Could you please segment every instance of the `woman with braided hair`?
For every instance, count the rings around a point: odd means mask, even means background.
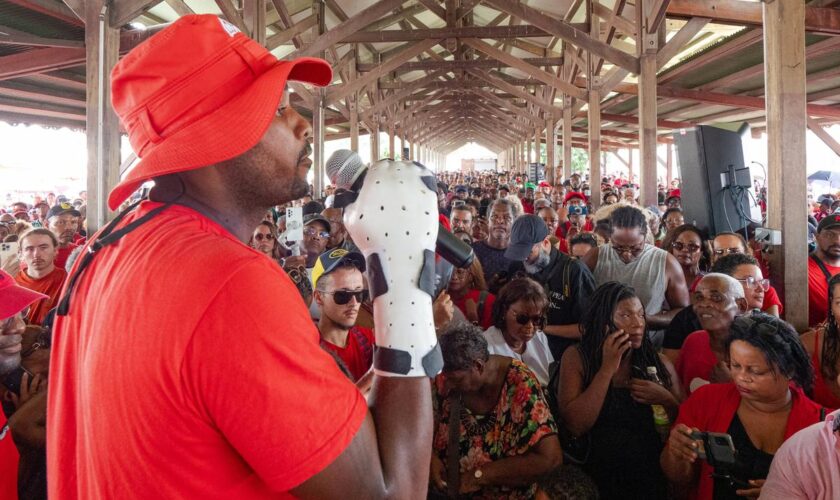
[[[814,388],[812,395],[814,401],[829,408],[840,408],[840,389],[837,379],[840,374],[840,327],[838,327],[838,319],[840,312],[840,275],[836,275],[828,282],[828,309],[829,313],[826,321],[815,329],[807,332],[801,336],[801,340],[811,358],[815,375]]]
[[[685,485],[691,489],[691,499],[734,499],[758,497],[774,456],[784,441],[798,431],[824,419],[825,409],[804,395],[813,386],[814,376],[809,357],[792,326],[778,318],[762,313],[736,318],[730,328],[731,334],[725,344],[732,382],[706,385],[699,388],[682,404],[678,418],[661,457],[662,468],[671,481]],[[703,442],[692,437],[693,432],[725,433],[730,435],[736,451],[736,463],[713,468],[697,454]]]
[[[662,405],[675,418],[682,395],[674,368],[666,358],[657,353],[648,335],[644,308],[633,288],[617,282],[606,282],[593,293],[589,310],[580,318],[581,342],[576,348],[567,349],[562,357],[557,402],[562,424],[576,439],[589,441],[589,449],[586,457],[579,457],[585,470],[597,484],[602,498],[667,498],[666,482],[659,464],[662,441],[656,430],[652,405]],[[662,385],[647,379],[648,367],[655,367]]]

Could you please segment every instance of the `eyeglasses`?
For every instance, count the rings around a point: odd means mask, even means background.
[[[768,291],[770,286],[770,280],[766,279],[756,280],[753,276],[749,276],[742,279],[736,279],[740,282],[746,284],[746,286],[752,288],[756,288],[761,287],[764,291]]]
[[[326,231],[319,231],[313,227],[309,227],[304,230],[305,234],[312,237],[317,236],[323,239],[329,239],[330,233]]]
[[[530,321],[536,328],[541,329],[545,324],[545,318],[541,315],[531,316],[524,314],[516,314],[515,317],[516,322],[520,325],[526,325]]]
[[[673,250],[682,251],[688,251],[689,253],[693,253],[698,251],[702,248],[698,245],[694,244],[684,244],[680,242],[673,242],[671,246]]]
[[[28,316],[30,311],[30,307],[26,307],[21,311],[17,314],[15,314],[8,318],[4,320],[0,321],[0,334],[8,329],[12,324],[18,317],[20,314],[20,318],[25,321]]]
[[[734,254],[743,253],[743,252],[742,248],[738,247],[731,247],[733,248],[714,249],[714,254],[718,256],[721,256],[725,254],[730,255],[730,254]]]
[[[368,290],[355,291],[355,292],[340,290],[334,292],[320,291],[324,294],[333,295],[334,302],[338,305],[344,305],[349,303],[352,298],[355,298],[357,303],[362,303],[368,300],[369,294]]]
[[[634,256],[638,255],[643,251],[645,246],[645,241],[637,245],[631,246],[620,246],[616,245],[611,242],[612,248],[619,254],[624,254],[628,253]]]
[[[268,234],[258,233],[254,235],[254,239],[258,241],[272,241],[273,239],[272,235],[270,234]]]

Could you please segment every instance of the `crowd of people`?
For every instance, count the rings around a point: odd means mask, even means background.
[[[789,498],[795,481],[804,491],[839,494],[835,476],[821,477],[819,485],[790,478],[799,474],[789,463],[775,466],[774,455],[787,452],[787,439],[806,428],[790,445],[802,449],[804,439],[830,439],[817,429],[840,405],[840,275],[840,215],[817,214],[816,248],[810,259],[811,329],[800,338],[781,318],[784,308],[766,274],[768,264],[741,233],[708,234],[684,221],[678,185],[660,187],[660,206],[639,207],[633,185],[603,178],[601,207],[593,212],[586,178],[576,174],[563,182],[533,184],[522,176],[504,173],[463,174],[438,173],[439,216],[443,226],[473,248],[475,257],[468,267],[436,266],[442,284],[432,306],[444,358],[444,371],[433,383],[435,418],[430,497],[510,498],[706,498]],[[2,281],[4,339],[21,335],[21,362],[4,364],[4,410],[16,449],[14,463],[18,478],[11,485],[23,499],[46,497],[45,420],[52,316],[71,267],[86,241],[84,192],[75,202],[50,193],[30,203],[14,202],[0,216],[3,241],[15,247],[4,255]],[[345,229],[342,210],[333,206],[334,190],[329,186],[320,197],[306,196],[270,210],[249,236],[249,246],[283,270],[295,285],[320,335],[320,344],[365,396],[371,391],[375,348],[373,312],[364,258]],[[739,454],[729,466],[700,458],[704,433],[727,433]],[[287,241],[286,207],[300,206],[304,215],[303,240]]]
[[[839,498],[840,487],[840,215],[823,198],[813,218],[814,248],[809,260],[810,330],[801,336],[783,319],[784,307],[770,281],[766,261],[748,231],[710,235],[686,222],[678,181],[660,186],[658,205],[639,207],[637,186],[622,178],[589,179],[577,173],[552,184],[509,172],[431,173],[414,163],[396,164],[427,201],[429,229],[436,221],[474,251],[470,265],[458,269],[425,247],[419,273],[396,284],[387,262],[405,257],[372,248],[360,235],[363,212],[344,212],[332,187],[315,194],[307,183],[312,128],[292,106],[285,85],[290,79],[324,87],[333,80],[327,62],[310,58],[280,61],[231,25],[211,15],[183,16],[119,61],[111,75],[113,106],[141,160],[111,192],[108,206],[115,210],[151,179],[153,189],[93,235],[86,235],[84,193],[74,200],[52,193],[28,201],[8,200],[0,214],[0,379],[4,388],[0,418],[0,498],[265,498],[289,494],[305,498],[424,498],[520,499]],[[387,331],[397,309],[410,316],[424,306],[416,331]],[[295,242],[285,214],[288,206],[302,207],[302,238]],[[394,225],[375,229],[410,240],[408,217],[393,217]],[[387,303],[404,286],[420,302]],[[405,349],[420,340],[432,342],[416,359]],[[589,182],[600,182],[601,200],[591,200]]]

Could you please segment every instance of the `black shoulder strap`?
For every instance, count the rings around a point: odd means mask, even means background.
[[[484,316],[484,309],[489,292],[486,290],[481,290],[479,296],[477,307],[477,313],[479,317],[479,323]]]
[[[825,407],[821,407],[820,410],[820,417],[819,421],[822,422],[825,420],[827,411]]]
[[[832,277],[831,273],[827,269],[825,265],[821,259],[817,257],[815,253],[810,253],[810,257],[818,266],[821,270],[824,275],[827,283]]]
[[[66,316],[69,310],[71,296],[80,277],[100,250],[116,242],[129,233],[148,221],[173,204],[172,202],[161,205],[124,227],[114,231],[117,225],[143,201],[143,199],[130,206],[122,212],[101,231],[97,234],[95,239],[88,244],[85,253],[68,282],[67,288],[58,305],[57,315]]]
[[[558,265],[555,265],[550,274],[546,278],[544,282],[544,286],[546,294],[550,294],[548,287],[552,280],[557,274],[559,272],[563,271],[563,288],[562,292],[565,298],[569,298],[571,296],[570,283],[570,278],[572,259],[568,257],[564,258],[561,252],[558,251],[558,259],[563,259],[562,263]]]
[[[460,422],[462,407],[462,401],[460,395],[452,393],[449,398],[449,401],[448,440],[446,451],[446,463],[447,487],[449,498],[459,498],[460,480]]]

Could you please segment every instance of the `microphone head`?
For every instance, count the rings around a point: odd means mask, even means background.
[[[345,149],[341,149],[334,152],[329,158],[326,163],[326,167],[327,175],[333,185],[338,189],[342,189],[349,190],[366,168],[358,154],[350,150]]]

